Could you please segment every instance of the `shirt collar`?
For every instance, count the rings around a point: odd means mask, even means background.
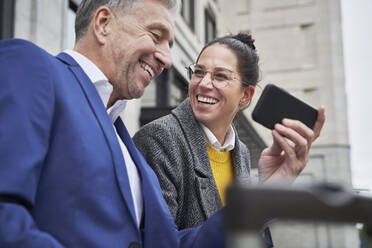
[[[71,56],[79,65],[87,75],[94,85],[105,107],[106,107],[113,89],[112,85],[109,82],[107,78],[103,73],[93,62],[83,55],[76,51],[69,49],[63,51]],[[119,116],[121,112],[123,112],[126,106],[126,100],[117,100],[107,111],[113,123]]]
[[[234,149],[235,145],[235,132],[231,125],[230,126],[228,130],[224,144],[222,146],[215,136],[206,126],[199,122],[206,137],[208,142],[212,147],[213,148],[219,151],[230,151]]]

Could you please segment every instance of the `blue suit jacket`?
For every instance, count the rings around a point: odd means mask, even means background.
[[[22,40],[0,40],[0,230],[0,247],[131,247],[137,243],[145,247],[222,247],[224,240],[222,233],[221,213],[212,217],[203,226],[178,232],[162,195],[156,176],[135,147],[123,123],[118,119],[115,123],[118,132],[128,149],[140,173],[144,200],[144,229],[143,233],[137,228],[134,209],[124,159],[112,123],[94,86],[82,69],[69,55],[62,53],[55,57],[29,42]]]

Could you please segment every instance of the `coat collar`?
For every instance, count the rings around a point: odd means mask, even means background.
[[[208,218],[219,209],[222,207],[222,204],[214,178],[210,163],[209,157],[206,146],[206,137],[205,137],[201,127],[195,118],[188,98],[177,107],[170,113],[176,118],[189,145],[189,148],[192,154],[194,167],[196,178],[196,185],[200,199],[200,203],[207,218]],[[236,134],[235,147],[232,151],[232,155],[234,167],[235,180],[245,184],[249,184],[249,171],[246,163],[242,163],[242,161],[247,161],[247,159],[242,157],[241,150],[242,148],[236,130],[234,130]]]
[[[94,85],[101,99],[106,107],[113,90],[112,84],[108,80],[108,79],[103,73],[93,62],[83,55],[73,50],[66,50],[61,54],[61,58],[67,61],[71,65],[79,65],[87,75],[91,81]],[[113,123],[119,116],[121,112],[123,112],[126,106],[126,100],[117,100],[107,111]],[[69,57],[73,57],[73,61],[70,60]],[[64,57],[64,54],[69,55],[69,56]]]
[[[202,175],[213,179],[213,176],[209,161],[209,157],[206,149],[200,152],[200,147],[206,147],[206,139],[203,132],[201,127],[195,117],[192,110],[190,103],[189,98],[186,98],[178,107],[171,111],[171,112],[179,122],[180,125],[187,140],[190,145],[190,149],[195,157],[197,154],[201,163],[196,163],[195,170],[199,172]],[[241,153],[242,145],[240,139],[239,141],[238,133],[234,126],[233,127],[235,134],[235,146],[232,152],[232,156],[234,164],[234,172],[236,179],[245,178],[249,177],[249,168],[244,164],[243,166],[242,161],[246,161],[246,158],[243,158]]]
[[[209,158],[206,147],[206,139],[203,132],[192,111],[190,103],[188,98],[181,103],[178,107],[171,111],[172,113],[178,121],[181,127],[194,158],[199,161],[194,161],[194,167],[196,174],[202,176],[202,177],[213,178],[213,176],[209,161]],[[200,149],[201,147],[206,149]]]

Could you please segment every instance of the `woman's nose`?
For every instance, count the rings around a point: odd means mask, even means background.
[[[208,72],[205,73],[204,77],[200,80],[199,85],[207,87],[213,87],[212,80],[213,80],[212,77],[212,73],[208,71]]]

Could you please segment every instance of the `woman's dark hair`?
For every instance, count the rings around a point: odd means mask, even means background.
[[[254,44],[254,40],[250,34],[243,33],[239,33],[236,35],[229,35],[213,40],[205,45],[201,51],[198,56],[197,61],[199,60],[200,56],[206,48],[216,43],[224,45],[231,49],[236,56],[238,61],[238,72],[241,78],[242,83],[244,88],[250,85],[256,86],[259,79],[259,68],[258,64],[259,58],[257,54],[255,45]]]

